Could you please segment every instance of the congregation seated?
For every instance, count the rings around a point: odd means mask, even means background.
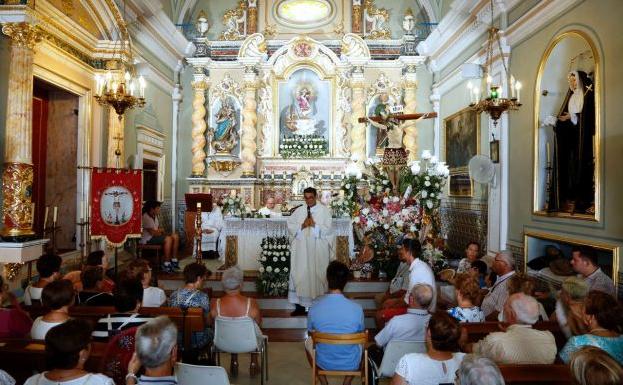
[[[143,289],[143,294],[142,307],[161,307],[167,300],[164,290],[158,287],[151,286],[152,276],[152,271],[147,260],[143,259],[135,259],[128,264],[124,273],[124,279],[135,279],[141,282]]]
[[[221,282],[225,291],[225,295],[222,298],[212,299],[210,314],[210,319],[213,323],[215,319],[227,319],[231,320],[240,319],[251,319],[254,321],[256,337],[261,340],[263,336],[259,325],[261,325],[261,312],[256,300],[242,295],[241,290],[243,283],[243,271],[236,267],[232,267],[223,272]],[[251,356],[250,373],[253,375],[257,373],[259,366],[257,361],[258,355],[253,353]],[[232,354],[231,359],[232,373],[238,365],[237,358],[237,354]],[[258,347],[262,344],[258,342]]]
[[[538,321],[539,315],[538,303],[535,298],[528,296],[523,293],[516,293],[509,296],[504,306],[505,320],[509,325],[504,332],[493,332],[480,341],[472,344],[468,343],[464,337],[462,341],[463,351],[478,354],[489,358],[500,364],[550,364],[554,362],[557,350],[555,338],[551,332],[533,329],[533,325]]]
[[[576,277],[570,277],[563,281],[561,289],[559,293],[559,297],[556,302],[555,310],[550,319],[558,322],[566,338],[576,335],[585,334],[587,330],[583,320],[584,308],[584,301],[589,292],[587,283],[582,278]]]
[[[460,326],[458,321],[446,313],[435,313],[430,319],[426,333],[426,353],[409,353],[402,357],[398,363],[391,384],[396,385],[436,385],[442,383],[452,383],[466,353],[459,352],[459,341],[461,334]]]
[[[382,328],[385,323],[395,316],[406,313],[411,289],[418,283],[422,283],[427,284],[433,288],[433,297],[428,311],[434,312],[436,308],[436,287],[434,274],[430,266],[420,258],[422,251],[421,244],[417,239],[403,238],[398,249],[399,257],[408,267],[408,285],[402,301],[397,301],[390,307],[386,307],[379,310],[376,315],[377,328]]]
[[[45,340],[45,336],[50,329],[65,322],[69,319],[69,307],[74,305],[75,297],[75,293],[74,288],[71,282],[65,279],[61,279],[50,283],[44,287],[42,294],[42,304],[50,311],[44,315],[37,317],[34,321],[30,333],[31,339]]]
[[[488,358],[472,354],[468,354],[463,359],[457,372],[456,385],[504,385],[505,382],[500,370],[492,360]]]
[[[36,261],[36,268],[39,275],[39,280],[35,283],[28,285],[25,290],[23,300],[25,305],[29,306],[33,304],[41,304],[41,297],[43,288],[48,284],[60,278],[60,269],[62,262],[62,260],[60,256],[52,254],[44,254]]]
[[[104,280],[104,269],[100,266],[93,267],[87,267],[81,274],[81,280],[83,289],[78,293],[77,297],[76,304],[83,306],[113,306],[113,297],[110,292],[106,290]]]
[[[137,280],[131,279],[127,279],[118,284],[113,295],[113,303],[117,312],[113,314],[108,314],[104,317],[100,318],[95,325],[95,330],[93,330],[93,339],[96,341],[105,342],[111,337],[119,333],[123,330],[135,327],[143,324],[153,317],[143,314],[139,314],[138,310],[141,306],[143,299],[143,285]]]
[[[457,306],[447,310],[449,314],[460,322],[484,322],[485,319],[484,314],[480,307],[477,305],[480,301],[480,287],[477,281],[469,275],[465,274],[461,274],[455,278],[455,289],[457,301]]]
[[[409,266],[403,258],[403,253],[398,253],[400,261],[397,271],[394,277],[390,282],[387,291],[376,296],[375,297],[375,303],[380,310],[398,307],[402,307],[404,302],[404,298],[409,288]],[[379,312],[380,315],[383,312]]]
[[[433,292],[432,288],[426,284],[416,284],[412,289],[409,298],[409,306],[406,314],[400,315],[393,317],[375,337],[375,345],[368,346],[368,355],[379,367],[381,363],[384,355],[384,350],[389,342],[393,340],[410,341],[424,341],[428,323],[431,316],[428,309],[432,300]]]
[[[210,272],[203,264],[194,262],[187,265],[183,271],[185,286],[174,291],[169,298],[169,306],[181,308],[182,310],[190,308],[199,308],[203,309],[204,317],[207,323],[209,322],[210,306],[210,300],[207,294],[201,290],[203,284]],[[192,337],[192,348],[199,348],[207,346],[213,340],[213,331],[209,327],[202,331],[194,331]]]
[[[472,241],[467,244],[465,251],[465,257],[460,260],[458,267],[456,272],[460,274],[461,273],[467,273],[470,271],[472,263],[481,259],[481,250],[480,245],[477,241]]]
[[[357,333],[365,330],[363,309],[359,304],[345,297],[343,291],[349,279],[349,270],[346,265],[338,261],[331,261],[327,267],[326,274],[329,292],[315,300],[308,313],[308,332],[312,331],[325,333],[344,334]],[[323,370],[357,370],[361,360],[361,347],[357,345],[335,345],[317,344],[316,349],[316,365]],[[305,342],[305,347],[309,355],[312,349],[312,341],[309,337]],[[328,384],[325,376],[319,376],[320,382],[324,385]],[[343,385],[349,385],[353,377],[346,377]]]
[[[163,228],[160,226],[158,217],[160,213],[161,206],[161,202],[155,201],[146,201],[142,210],[142,225],[143,231],[140,243],[144,245],[162,245],[164,253],[164,262],[161,271],[171,273],[180,268],[178,263],[177,255],[179,248],[179,235],[176,233],[170,234],[166,234]]]
[[[45,337],[45,354],[48,371],[34,375],[26,380],[25,385],[76,385],[80,384],[97,385],[114,385],[113,379],[101,374],[90,373],[83,368],[89,356],[91,349],[91,327],[87,321],[78,319],[71,319],[66,322],[52,328]]]
[[[499,313],[503,312],[504,305],[509,295],[508,292],[508,286],[509,280],[515,273],[515,262],[510,252],[506,251],[503,251],[496,254],[491,268],[497,276],[496,280],[493,284],[484,298],[481,305],[482,310],[486,319],[496,320]]]
[[[177,381],[173,374],[173,369],[176,362],[178,354],[177,337],[177,329],[174,323],[166,316],[160,316],[153,319],[139,327],[136,333],[135,340],[135,352],[128,366],[128,375],[126,378],[126,385],[133,385],[137,384],[142,385],[152,384],[165,385],[176,385]],[[138,379],[136,376],[142,366],[145,371]]]
[[[95,267],[99,266],[103,269],[104,275],[101,285],[102,291],[109,292],[113,292],[116,283],[105,275],[109,267],[108,257],[103,250],[97,250],[92,252],[87,256],[86,263],[82,268],[82,270],[77,270],[66,273],[63,279],[69,280],[73,283],[75,290],[79,292],[83,290],[83,287],[81,277],[82,271],[89,267]]]
[[[511,277],[509,278],[508,287],[508,292],[509,296],[513,294],[521,292],[529,296],[536,298],[535,291],[536,293],[536,280],[524,273],[516,273]],[[548,321],[549,318],[543,306],[543,304],[537,301],[539,308],[539,321]],[[498,319],[500,322],[504,322],[504,313],[498,313]]]
[[[612,356],[619,364],[623,364],[623,335],[621,334],[623,330],[623,308],[614,297],[600,291],[590,291],[586,298],[584,308],[584,317],[588,331],[586,334],[572,336],[560,352],[559,356],[563,362],[567,363],[571,360],[571,354],[583,346],[594,346],[603,350]]]
[[[589,291],[598,290],[615,297],[616,293],[614,284],[611,278],[604,273],[599,266],[597,252],[592,247],[581,247],[573,250],[572,255],[571,263],[573,270],[582,276],[587,284]]]
[[[28,334],[32,326],[32,321],[29,315],[22,308],[16,297],[5,284],[2,276],[0,276],[0,306],[7,302],[12,306],[9,308],[0,307],[0,334],[0,338],[21,338]]]
[[[604,351],[594,346],[586,346],[573,353],[569,366],[573,377],[577,385],[619,385],[623,383],[623,368],[614,358]]]

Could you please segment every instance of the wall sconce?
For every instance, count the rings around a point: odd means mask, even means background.
[[[491,159],[493,163],[499,163],[499,140],[495,139],[494,133],[493,135],[492,133],[492,138],[493,138],[490,142],[490,159]]]

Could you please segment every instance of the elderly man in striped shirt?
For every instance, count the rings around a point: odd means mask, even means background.
[[[502,312],[504,308],[504,305],[508,297],[508,282],[511,276],[515,274],[515,262],[510,251],[500,251],[495,257],[491,268],[497,275],[497,279],[483,300],[481,308],[486,318],[489,320],[497,321],[498,313]]]

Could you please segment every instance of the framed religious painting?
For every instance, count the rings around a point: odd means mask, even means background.
[[[561,217],[594,221],[600,221],[600,188],[601,184],[600,169],[601,157],[599,149],[600,137],[600,103],[601,85],[599,53],[593,41],[586,32],[572,29],[555,37],[544,52],[538,71],[535,92],[534,139],[534,186],[533,211],[534,215]]]
[[[473,193],[473,186],[468,173],[468,164],[470,159],[479,153],[480,133],[480,122],[479,115],[472,108],[466,108],[451,115],[444,119],[444,150],[445,160],[450,170],[450,179],[449,184],[450,188],[449,195],[461,197],[471,197]]]
[[[278,132],[279,136],[278,143],[279,154],[284,158],[318,158],[329,154],[330,142],[331,108],[332,104],[331,81],[321,78],[312,68],[302,67],[293,72],[288,79],[278,82],[278,117],[279,127]]]

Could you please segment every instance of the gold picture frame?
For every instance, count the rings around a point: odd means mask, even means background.
[[[474,156],[480,153],[480,140],[481,122],[480,115],[469,106],[449,116],[444,119],[444,158],[450,170],[450,175],[448,185],[450,197],[472,197],[474,188],[473,182],[469,176],[468,169],[469,160]]]
[[[564,218],[597,222],[601,222],[601,150],[601,88],[602,84],[601,73],[601,62],[599,52],[593,38],[586,32],[579,30],[570,30],[557,35],[550,43],[544,52],[539,65],[535,87],[534,129],[533,170],[533,215],[548,217]],[[555,165],[553,161],[555,141],[543,143],[544,130],[547,125],[544,118],[544,112],[549,101],[551,105],[553,99],[560,96],[559,90],[552,90],[550,85],[544,84],[544,80],[549,80],[551,70],[548,64],[559,44],[564,43],[571,45],[566,39],[580,39],[586,43],[584,48],[572,52],[566,62],[570,69],[577,69],[578,65],[575,61],[579,61],[578,57],[585,52],[589,52],[593,61],[592,85],[594,94],[594,114],[595,123],[593,143],[594,171],[594,206],[591,213],[568,212],[559,210],[553,211],[549,189],[556,188],[553,184],[552,175]],[[551,62],[561,62],[561,58],[557,58]],[[560,105],[555,105],[557,112]],[[549,106],[550,113],[554,107]],[[567,90],[563,90],[563,96]]]
[[[573,246],[586,246],[591,247],[599,251],[603,251],[612,253],[612,278],[618,297],[619,265],[621,246],[619,245],[585,239],[566,236],[539,231],[530,230],[525,232],[524,233],[523,268],[526,272],[530,248],[529,242],[530,238],[561,243]]]
[[[473,196],[473,181],[470,177],[468,172],[464,171],[458,171],[450,174],[448,183],[449,193],[449,197],[457,197],[468,198]]]

